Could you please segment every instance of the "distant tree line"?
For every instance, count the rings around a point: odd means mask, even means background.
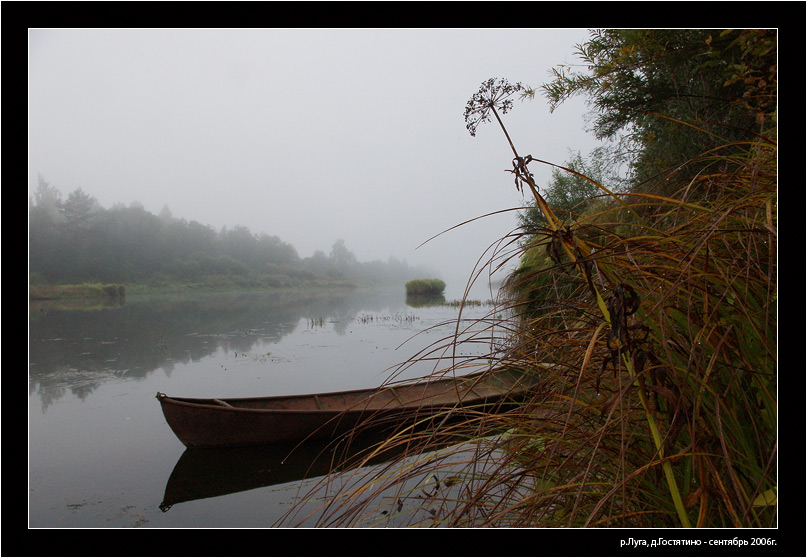
[[[346,281],[369,284],[403,284],[406,280],[433,271],[415,268],[390,256],[388,261],[358,262],[342,240],[336,240],[329,255],[320,250],[307,258],[301,258],[293,246],[272,235],[253,233],[244,225],[216,230],[199,222],[174,218],[167,206],[156,216],[137,203],[102,208],[96,199],[78,188],[63,199],[61,192],[40,177],[33,198],[29,200],[29,278],[32,283],[74,283],[98,281],[108,283],[204,283],[212,285],[236,284],[250,286],[286,287],[325,281]]]

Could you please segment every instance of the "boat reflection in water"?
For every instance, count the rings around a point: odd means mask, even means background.
[[[221,448],[187,448],[177,462],[168,480],[160,509],[165,513],[175,504],[241,492],[269,486],[319,477],[335,472],[349,470],[358,466],[373,465],[387,462],[404,453],[403,447],[386,449],[371,456],[385,438],[381,435],[362,435],[335,441],[312,440],[300,443],[281,443],[270,445]]]
[[[309,395],[235,399],[199,399],[173,398],[161,393],[157,395],[168,423],[187,448],[176,465],[169,479],[161,509],[165,512],[176,503],[218,496],[294,481],[319,477],[361,466],[385,463],[408,452],[422,453],[412,448],[431,451],[453,442],[440,425],[472,424],[480,417],[514,407],[527,398],[538,381],[538,376],[526,375],[515,369],[499,369],[490,374],[478,373],[396,385],[368,390],[358,390]],[[416,444],[415,439],[428,440],[428,446]],[[386,445],[385,440],[397,441]]]

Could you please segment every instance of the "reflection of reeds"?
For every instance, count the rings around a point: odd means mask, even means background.
[[[445,302],[445,297],[441,294],[406,294],[406,304],[411,307],[416,308],[442,306]]]
[[[491,306],[495,304],[494,301],[490,300],[483,301],[481,300],[453,300],[442,303],[443,306],[456,307],[472,307]]]
[[[362,314],[357,317],[356,321],[362,324],[383,323],[412,324],[420,319],[418,316],[412,313],[405,313],[397,312],[394,314]]]
[[[546,220],[546,229],[516,234],[502,240],[489,267],[501,267],[501,259],[521,262],[505,286],[507,302],[494,310],[467,342],[495,344],[496,335],[506,335],[505,349],[486,355],[496,366],[514,368],[544,377],[532,400],[515,411],[483,415],[424,434],[401,432],[384,443],[409,447],[410,461],[398,460],[370,482],[336,494],[329,505],[331,524],[354,525],[379,517],[379,502],[390,495],[409,495],[416,478],[449,474],[456,482],[413,521],[445,526],[776,527],[777,392],[776,299],[777,295],[776,142],[761,135],[752,141],[721,146],[697,158],[703,171],[676,184],[676,172],[628,193],[615,194],[601,187],[607,199],[574,221],[561,224],[539,193],[527,166],[535,159],[515,154],[514,172],[517,182],[527,185]],[[469,441],[455,446],[454,459],[426,452],[433,440],[450,434]],[[435,344],[434,351],[457,354],[454,337]],[[460,374],[470,360],[456,360],[453,368],[438,373]],[[473,458],[463,459],[471,446]]]

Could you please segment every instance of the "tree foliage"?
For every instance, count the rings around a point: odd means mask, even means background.
[[[554,80],[541,86],[553,110],[571,96],[584,95],[594,112],[593,131],[598,139],[619,139],[624,149],[633,155],[632,169],[637,183],[690,160],[713,147],[748,138],[770,126],[775,117],[777,92],[777,30],[641,29],[591,31],[588,42],[578,46],[578,53],[587,71],[581,72],[564,65],[554,68]],[[690,176],[699,170],[694,164]]]
[[[572,154],[563,166],[578,174],[574,174],[554,167],[551,172],[551,180],[542,190],[543,195],[549,205],[560,219],[568,221],[573,219],[584,210],[602,193],[599,188],[584,176],[601,183],[607,171],[607,163],[602,157],[603,151],[597,151],[587,160],[578,152]],[[534,202],[531,207],[519,215],[522,230],[532,232],[546,226],[546,219]]]
[[[105,209],[90,195],[78,188],[63,200],[61,192],[40,176],[38,186],[29,202],[29,276],[43,283],[105,282],[110,283],[199,283],[223,285],[233,281],[244,286],[288,287],[319,281],[343,280],[367,283],[401,283],[423,272],[393,258],[386,262],[359,262],[341,239],[336,241],[329,257],[320,251],[308,258],[300,258],[294,246],[273,235],[253,233],[245,226],[225,227],[218,231],[199,222],[174,218],[166,206],[155,216],[137,203]]]

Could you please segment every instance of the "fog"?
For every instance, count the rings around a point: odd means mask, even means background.
[[[359,261],[399,259],[435,267],[450,286],[465,282],[484,250],[518,225],[515,211],[478,220],[448,232],[420,247],[425,240],[467,220],[525,204],[510,175],[512,152],[495,121],[480,126],[475,137],[469,135],[462,115],[467,101],[485,79],[497,77],[535,87],[550,79],[551,67],[575,61],[575,46],[588,37],[585,29],[409,29],[29,30],[29,198],[40,175],[65,195],[79,187],[105,207],[138,203],[157,215],[166,206],[175,217],[219,228],[244,225],[254,232],[278,236],[307,258],[317,249],[326,252],[340,238]],[[520,153],[562,164],[573,150],[587,154],[597,144],[586,130],[584,102],[573,98],[551,114],[543,97],[517,102],[504,121]],[[548,167],[530,166],[540,186],[552,175]]]

